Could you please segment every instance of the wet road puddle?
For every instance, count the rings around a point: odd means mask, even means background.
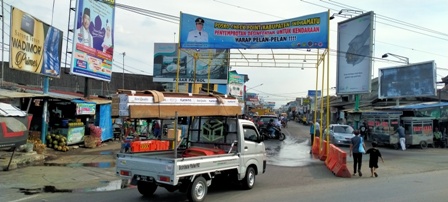
[[[268,143],[266,149],[268,158],[267,159],[267,164],[272,165],[290,167],[300,167],[309,165],[315,162],[319,162],[320,160],[314,158],[309,154],[310,150],[309,142],[308,140],[300,142],[299,140],[291,138],[287,136],[287,138],[283,142],[275,143]]]
[[[100,183],[105,185],[94,188],[78,189],[59,189],[54,186],[50,185],[45,186],[41,188],[13,188],[20,190],[18,191],[26,195],[32,195],[42,193],[72,193],[91,192],[95,192],[112,191],[117,190],[124,189],[129,187],[129,182],[126,180],[115,180],[111,181],[101,181]]]
[[[98,154],[102,155],[113,155],[114,154],[113,151],[103,151]]]
[[[115,162],[96,162],[92,163],[69,163],[65,164],[61,163],[44,163],[39,165],[47,166],[64,167],[70,167],[74,168],[79,167],[88,167],[105,168],[110,168],[115,167]]]

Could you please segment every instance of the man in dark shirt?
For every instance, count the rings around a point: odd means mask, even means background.
[[[372,142],[372,148],[369,148],[366,152],[366,154],[370,154],[369,165],[370,170],[371,168],[371,177],[376,176],[374,177],[378,177],[378,175],[376,172],[376,171],[378,167],[378,158],[382,158],[381,159],[384,164],[384,161],[380,152],[377,148],[376,149],[377,144],[376,142]]]
[[[406,141],[405,134],[405,129],[401,123],[397,129],[396,129],[394,133],[398,133],[399,139],[400,144],[403,151],[406,150],[406,146],[405,141]]]

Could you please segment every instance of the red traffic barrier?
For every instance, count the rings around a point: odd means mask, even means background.
[[[347,167],[346,162],[346,158],[347,154],[339,148],[336,147],[337,159],[338,159],[335,166],[333,167],[332,171],[336,176],[340,177],[351,178],[351,174]]]
[[[321,161],[325,161],[327,157],[327,142],[328,141],[324,140],[322,145],[322,149],[321,147],[319,154],[319,158]]]
[[[319,154],[320,146],[320,138],[318,137],[314,137],[314,141],[312,147],[312,152],[314,155],[318,155]]]
[[[326,165],[329,170],[332,171],[332,170],[338,161],[337,153],[336,148],[333,144],[330,144],[329,152],[328,156],[326,160]]]

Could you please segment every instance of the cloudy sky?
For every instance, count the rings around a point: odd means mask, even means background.
[[[448,27],[445,22],[448,17],[448,0],[431,0],[427,1],[415,0],[392,1],[388,0],[284,0],[270,1],[248,0],[144,0],[116,0],[117,3],[179,17],[181,12],[224,21],[241,22],[260,22],[275,21],[328,11],[332,14],[344,9],[363,11],[374,11],[376,15],[373,73],[376,78],[379,68],[404,65],[395,57],[381,58],[384,53],[391,53],[409,58],[411,63],[434,60],[437,65],[437,79],[448,75]],[[169,22],[128,11],[121,8],[116,8],[115,21],[114,71],[122,72],[122,52],[126,52],[125,61],[125,71],[129,73],[152,75],[153,69],[153,55],[154,43],[167,42],[177,42],[179,26],[178,22]],[[248,74],[250,81],[246,84],[250,92],[257,93],[267,101],[275,101],[278,107],[297,97],[305,97],[308,90],[315,89],[316,73],[315,69],[309,68],[262,68],[255,66],[249,67],[231,67],[241,74]],[[54,0],[41,0],[37,1],[23,0],[4,0],[6,21],[5,31],[9,33],[9,6],[14,6],[50,24],[53,18],[53,25],[67,33],[70,0],[56,0],[52,10]],[[330,21],[330,49],[336,50],[337,44],[337,23],[346,19],[340,16]],[[336,87],[336,52],[330,52],[330,87]],[[273,53],[283,53],[300,54],[302,50],[274,50]],[[256,54],[269,54],[272,50],[240,50]],[[5,36],[5,43],[9,44],[8,40],[9,34]],[[335,94],[335,90],[331,90],[329,94]],[[238,53],[238,50],[232,50],[231,53]],[[65,54],[65,42],[63,49]]]

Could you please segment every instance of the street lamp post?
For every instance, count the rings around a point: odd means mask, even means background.
[[[408,65],[410,64],[409,59],[410,58],[406,57],[390,53],[386,53],[382,55],[382,58],[386,58],[390,55],[391,56],[393,56],[398,59],[404,62]]]
[[[124,59],[126,54],[124,51],[121,55],[124,57],[122,57],[123,61],[123,66],[122,70],[123,68],[122,81],[122,89],[126,89],[124,87],[124,81],[125,67],[125,63]]]
[[[410,64],[409,59],[410,58],[406,57],[390,53],[386,53],[382,55],[382,58],[387,58],[389,55],[394,57],[402,61],[403,62],[404,62],[408,65]],[[396,106],[397,106],[401,105],[399,103],[399,98],[397,98],[396,101]]]

